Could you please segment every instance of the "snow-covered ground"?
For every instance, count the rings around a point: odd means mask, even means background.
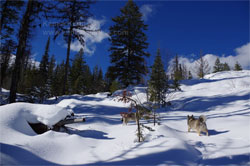
[[[66,96],[62,96],[55,104],[45,105],[38,104],[18,103],[0,106],[0,142],[1,144],[0,163],[8,165],[49,165],[53,164],[76,165],[175,165],[250,165],[250,71],[243,71],[237,72],[231,71],[207,75],[205,79],[184,81],[181,87],[182,91],[175,93],[167,98],[172,101],[172,105],[165,109],[158,110],[161,118],[161,125],[154,126],[142,119],[142,123],[155,129],[155,131],[150,131],[144,129],[146,140],[140,143],[136,142],[136,126],[135,122],[129,122],[128,126],[123,126],[121,121],[120,112],[126,112],[129,105],[118,101],[113,97],[107,97],[107,93],[101,93],[94,95],[82,96],[78,95]],[[29,126],[27,122],[43,122],[44,124],[51,125],[64,118],[72,109],[76,116],[84,115],[86,118],[86,123],[69,125],[69,132],[61,132],[49,131],[40,135],[35,134]],[[187,116],[192,114],[197,117],[202,114],[206,116],[210,136],[200,136],[195,132],[187,133]],[[135,99],[145,100],[145,87],[135,87],[136,92]]]

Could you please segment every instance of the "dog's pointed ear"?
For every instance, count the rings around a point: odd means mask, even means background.
[[[187,115],[187,118],[189,118],[189,115]]]

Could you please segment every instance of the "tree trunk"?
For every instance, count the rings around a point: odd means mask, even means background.
[[[141,142],[142,141],[141,138],[142,135],[140,127],[140,123],[139,119],[140,121],[139,114],[138,110],[137,109],[136,114],[137,125],[138,135],[138,142]]]
[[[154,127],[156,123],[156,117],[155,108],[154,111],[154,116],[153,114],[154,120]]]
[[[4,16],[3,13],[6,13],[7,2],[8,4],[7,0],[6,0],[4,4],[2,6],[2,11],[0,25],[0,33],[1,33],[3,25]]]
[[[29,0],[26,11],[23,17],[19,31],[19,40],[16,55],[15,64],[14,69],[12,73],[12,78],[11,82],[10,93],[9,102],[11,103],[15,102],[16,98],[17,89],[20,76],[21,66],[23,64],[21,64],[24,54],[27,42],[29,28],[30,18],[32,12],[33,2],[32,0]]]
[[[60,121],[56,124],[54,125],[57,126],[62,126],[68,124],[78,123],[85,122],[85,118],[72,118],[70,119],[65,119]]]
[[[71,22],[70,30],[68,38],[67,49],[66,65],[65,68],[64,80],[63,89],[63,95],[66,94],[66,87],[68,79],[68,71],[69,65],[70,49],[71,40],[73,29],[73,23]]]

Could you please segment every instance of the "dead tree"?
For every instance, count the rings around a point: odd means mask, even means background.
[[[118,101],[123,101],[121,102],[127,103],[131,102],[132,107],[135,108],[136,112],[137,129],[137,132],[138,142],[142,142],[144,140],[142,131],[142,127],[148,128],[144,126],[145,125],[140,124],[140,120],[145,114],[149,114],[151,111],[151,110],[145,107],[137,101],[133,99],[132,98],[132,94],[126,90],[124,90],[121,96],[118,95]]]

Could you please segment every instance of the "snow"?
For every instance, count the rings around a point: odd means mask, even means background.
[[[116,97],[107,97],[107,93],[101,93],[84,96],[79,95],[63,96],[58,99],[58,101],[52,100],[48,102],[54,104],[39,104],[17,103],[0,106],[0,140],[1,146],[0,163],[10,165],[52,165],[56,164],[71,165],[187,165],[250,165],[250,102],[249,98],[250,92],[250,71],[245,70],[238,72],[233,71],[216,73],[211,74],[200,80],[188,80],[181,83],[181,91],[174,93],[170,98],[172,103],[171,107],[164,108],[157,110],[161,118],[161,125],[154,126],[146,121],[141,119],[142,124],[152,127],[155,131],[144,130],[145,141],[140,143],[136,142],[136,126],[135,122],[129,122],[127,126],[122,125],[120,113],[128,111],[129,103],[118,102]],[[27,122],[41,122],[50,126],[62,119],[71,113],[71,109],[77,117],[83,115],[87,118],[85,123],[75,124],[68,125],[70,131],[66,132],[61,132],[49,131],[40,135],[35,134]],[[187,133],[187,116],[192,114],[196,117],[201,115],[205,115],[207,119],[207,124],[210,136],[200,136],[195,132]],[[130,87],[129,90],[133,91],[133,98],[137,100],[146,101],[145,87]],[[121,91],[117,91],[115,94],[121,93]]]

